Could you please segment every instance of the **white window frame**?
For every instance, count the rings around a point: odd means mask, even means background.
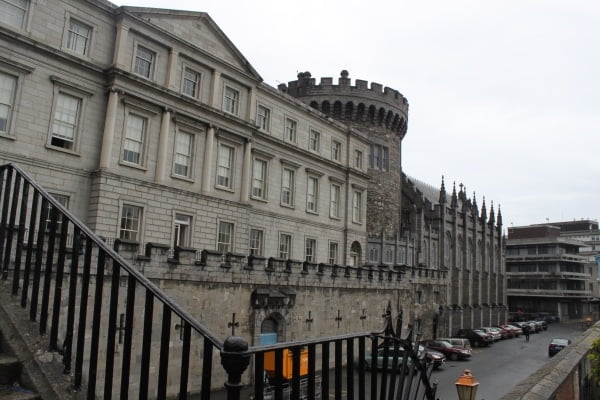
[[[2,93],[0,93],[0,113],[2,110],[6,110],[6,119],[5,128],[0,131],[1,134],[9,135],[12,130],[12,123],[14,119],[14,115],[16,112],[15,103],[16,105],[17,94],[19,86],[19,80],[20,80],[18,75],[8,73],[0,69],[0,75],[7,77],[7,82],[12,79],[12,90],[10,94],[9,98],[5,99],[2,98],[6,92],[5,87],[0,87],[2,89]]]
[[[32,4],[31,0],[25,0],[25,6],[21,7],[20,5],[16,4],[14,0],[0,0],[0,15],[3,17],[0,19],[0,23],[5,24],[9,26],[23,30],[27,30],[29,25],[29,20],[31,12]],[[20,24],[13,24],[8,18],[9,13],[7,12],[10,10],[22,10],[22,20]]]
[[[331,218],[338,219],[340,218],[340,209],[341,189],[341,185],[336,183],[330,183],[330,205],[329,209]]]
[[[194,220],[193,216],[184,213],[176,212],[175,211],[173,219],[173,247],[191,247],[192,245],[193,219]]]
[[[264,200],[268,199],[267,198],[268,170],[269,162],[261,158],[255,156],[252,161],[252,172],[251,193],[251,197],[255,199]],[[262,171],[257,171],[257,163],[262,165]],[[258,177],[259,172],[263,172]]]
[[[223,99],[222,110],[227,113],[235,115],[238,115],[239,111],[240,103],[240,94],[241,94],[240,90],[230,85],[225,84],[223,90]]]
[[[80,19],[81,18],[74,17],[67,13],[67,17],[65,23],[64,39],[63,46],[65,50],[81,56],[89,57],[91,53],[94,38],[95,29],[93,25]],[[73,31],[71,26],[72,22],[80,27],[88,29],[88,35],[86,36],[77,31]],[[80,40],[72,40],[72,38],[79,39],[79,38],[83,39],[85,43],[83,51],[73,44],[80,43]]]
[[[339,243],[334,241],[330,241],[329,243],[328,250],[328,263],[332,265],[334,265],[338,264],[339,256]]]
[[[174,151],[173,158],[173,176],[180,178],[193,179],[194,158],[196,138],[194,134],[187,131],[178,129],[175,134],[173,150]],[[178,139],[185,136],[189,137],[189,143],[187,147],[187,155],[183,150]],[[183,166],[180,168],[188,168],[185,174],[180,173],[178,170],[178,166]],[[187,164],[183,164],[177,161],[187,161]]]
[[[215,182],[217,188],[232,190],[233,184],[233,175],[235,163],[235,147],[228,144],[223,143],[219,143],[218,148],[217,163],[216,174],[216,178]],[[228,153],[228,160],[225,159],[222,149],[226,149]]]
[[[186,96],[197,99],[199,96],[202,80],[202,74],[193,68],[186,65],[183,65],[181,80],[181,93]],[[196,81],[191,80],[186,77],[186,72],[189,71],[196,77]],[[193,86],[193,93],[187,93],[186,88],[190,87],[186,82],[191,82]]]
[[[289,117],[285,117],[284,124],[284,140],[288,142],[295,143],[297,142],[297,135],[298,123],[296,120]]]
[[[136,110],[127,110],[126,117],[124,123],[122,149],[120,155],[120,162],[129,166],[144,167],[145,163],[146,149],[150,124],[150,118],[146,115]],[[141,131],[141,138],[137,138],[129,135],[134,132],[129,130],[129,124],[132,118],[139,118],[143,123]],[[139,143],[138,162],[132,161],[126,159],[126,151],[133,153],[135,152],[127,147],[132,147],[137,143]]]
[[[55,93],[52,109],[52,117],[50,123],[50,129],[48,141],[48,146],[55,149],[73,152],[77,151],[80,132],[80,127],[82,120],[82,114],[84,102],[84,98],[59,88]],[[62,111],[61,113],[60,104],[69,99],[76,101],[76,109],[74,112],[74,116]],[[58,133],[60,127],[68,129],[70,128],[72,132],[72,137],[70,138],[64,135]],[[73,120],[69,120],[72,116]],[[67,110],[70,112],[74,110]]]
[[[336,161],[337,162],[341,162],[342,158],[342,143],[336,140],[332,140],[332,151],[331,149],[332,155],[332,160]]]
[[[293,237],[291,234],[283,232],[279,232],[278,249],[278,254],[279,258],[284,259],[291,259],[292,255],[292,249]]]
[[[271,114],[271,110],[267,107],[261,104],[257,104],[257,109],[256,122],[259,129],[265,132],[269,132],[270,130]]]
[[[305,261],[313,263],[316,263],[317,257],[317,239],[312,237],[309,237],[305,238]]]
[[[123,240],[128,240],[142,243],[143,230],[144,207],[134,202],[123,201],[121,205],[118,229],[118,237]],[[124,221],[126,208],[138,211],[137,219],[135,221],[132,216],[127,220],[130,222]],[[132,232],[134,233],[134,238],[130,237]],[[132,222],[137,226],[131,226]],[[126,222],[124,227],[123,228],[124,222]]]
[[[363,190],[353,189],[352,208],[352,222],[361,224],[363,221],[363,212],[362,208],[363,198],[362,200]]]
[[[360,149],[355,149],[354,152],[354,168],[360,170],[364,169],[363,168],[363,151],[359,150]]]
[[[217,251],[224,255],[230,252],[233,252],[233,248],[235,233],[235,224],[231,222],[227,221],[219,220],[217,224],[216,247]],[[226,227],[229,232],[224,232]]]
[[[320,152],[320,148],[321,134],[318,130],[311,128],[309,131],[309,141],[308,146],[309,150],[318,153]]]
[[[264,243],[265,233],[264,229],[252,228],[250,230],[250,236],[249,251],[250,255],[255,256],[263,256],[264,252]]]
[[[158,60],[158,52],[154,49],[144,43],[135,43],[135,46],[133,54],[132,67],[132,73],[145,79],[151,80],[155,80],[156,67]],[[141,62],[148,63],[148,70],[147,75],[141,71],[137,69]],[[138,52],[142,50],[148,52],[152,56],[150,60],[145,59],[141,57]],[[137,61],[140,60],[140,63]]]
[[[296,170],[285,166],[282,169],[281,189],[280,202],[282,206],[290,207],[294,207],[295,193],[295,180]],[[289,174],[289,182],[286,183],[286,174]]]
[[[308,175],[307,179],[306,202],[306,211],[312,213],[318,213],[319,209],[319,178],[315,176]]]

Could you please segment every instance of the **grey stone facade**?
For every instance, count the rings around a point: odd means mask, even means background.
[[[9,95],[0,126],[0,163],[16,162],[80,219],[106,239],[124,238],[130,259],[216,334],[225,336],[230,315],[235,312],[241,324],[240,333],[258,345],[264,321],[275,320],[280,341],[379,328],[382,312],[388,303],[403,309],[405,321],[416,321],[425,338],[453,333],[457,328],[501,322],[504,317],[504,267],[500,217],[489,216],[462,192],[434,201],[401,172],[401,142],[407,131],[408,102],[398,91],[358,79],[353,86],[345,71],[336,86],[329,79],[316,86],[307,74],[277,90],[266,83],[206,13],[117,6],[106,1],[50,0],[46,2],[28,1],[21,20],[0,22],[0,78]],[[149,244],[165,250],[161,257],[139,258]],[[261,308],[255,304],[256,296],[267,300]],[[285,307],[271,299],[288,299]],[[292,308],[286,294],[295,296]]]

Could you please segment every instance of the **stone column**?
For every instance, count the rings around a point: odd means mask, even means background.
[[[215,108],[221,109],[221,99],[219,95],[219,86],[221,82],[221,75],[219,71],[214,70],[211,81],[211,94],[210,104]]]
[[[112,155],[112,150],[114,139],[117,109],[118,105],[118,91],[110,88],[106,112],[104,129],[103,134],[100,157],[99,168],[106,169],[110,167]]]
[[[248,119],[252,125],[256,125],[256,91],[251,86],[248,91],[248,97],[249,95],[248,104],[248,110],[247,108]]]
[[[113,64],[118,68],[128,70],[130,69],[130,66],[125,59],[125,51],[128,35],[129,27],[124,25],[122,20],[120,20],[117,25],[117,30],[116,34],[114,51],[113,58]]]
[[[213,151],[215,132],[215,128],[212,126],[210,126],[207,131],[205,142],[202,177],[202,193],[207,194],[211,192],[211,184],[213,177],[212,169],[213,165]]]
[[[245,143],[243,160],[242,177],[240,196],[240,201],[243,203],[247,203],[249,200],[249,191],[252,172],[251,170],[252,166],[251,159],[251,150],[252,146],[251,143],[251,139],[247,139]]]
[[[166,86],[170,89],[175,91],[179,91],[179,87],[178,83],[175,79],[175,74],[177,70],[177,66],[176,66],[178,58],[178,54],[179,54],[177,50],[171,48],[169,52],[168,66],[167,75],[167,79]]]
[[[165,178],[167,166],[167,156],[169,137],[170,124],[171,114],[170,110],[165,108],[163,112],[159,137],[159,142],[157,158],[156,171],[156,175],[155,179],[157,183],[161,184],[165,184]]]

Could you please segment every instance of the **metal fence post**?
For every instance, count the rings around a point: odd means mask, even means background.
[[[251,356],[248,352],[248,343],[244,338],[236,336],[230,336],[225,340],[221,354],[221,363],[226,371],[228,376],[225,386],[227,391],[227,400],[240,400],[240,392],[244,385],[241,381],[241,376],[248,366],[250,361]]]

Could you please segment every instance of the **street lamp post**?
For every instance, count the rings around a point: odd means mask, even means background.
[[[459,400],[475,400],[477,391],[479,384],[475,378],[472,374],[470,370],[466,369],[462,375],[458,379],[455,384],[456,384],[457,391]]]

